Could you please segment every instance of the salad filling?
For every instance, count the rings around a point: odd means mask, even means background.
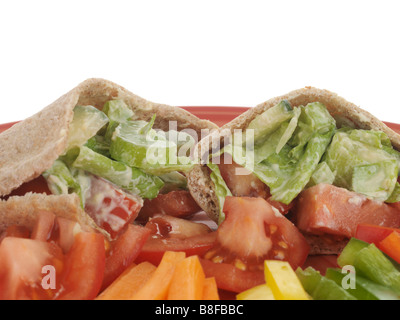
[[[400,185],[398,181],[400,153],[394,149],[388,136],[382,131],[358,129],[345,126],[339,127],[325,105],[319,102],[313,102],[306,105],[293,108],[286,99],[256,117],[249,123],[244,133],[245,139],[237,139],[233,137],[231,142],[209,158],[213,159],[222,155],[223,162],[218,165],[208,164],[211,179],[214,183],[220,211],[219,224],[225,220],[224,205],[225,197],[231,195],[236,196],[263,197],[276,208],[289,207],[295,217],[294,221],[308,221],[297,226],[304,232],[315,233],[316,222],[311,227],[309,223],[314,215],[319,217],[318,233],[324,232],[348,238],[353,235],[355,228],[343,228],[343,224],[350,224],[356,226],[358,222],[378,222],[392,228],[400,226],[399,213],[391,204],[400,201]],[[331,195],[337,193],[346,194],[351,192],[347,204],[333,203]],[[319,209],[300,199],[312,199],[318,195],[321,211],[326,215],[316,214]],[[227,167],[245,167],[247,174],[238,171],[226,169]],[[363,212],[363,203],[373,203],[367,207],[372,209]],[[257,192],[261,181],[265,188],[262,193]],[[332,216],[336,219],[338,227],[332,226]],[[328,185],[324,189],[312,187],[323,184]],[[254,144],[249,146],[249,137],[254,137]],[[379,217],[381,208],[385,214]],[[306,205],[309,210],[301,210]],[[238,190],[246,191],[239,194]],[[286,214],[285,210],[278,210]]]
[[[153,129],[155,114],[149,122],[140,120],[135,121],[131,119],[133,112],[122,100],[107,101],[101,111],[93,106],[76,106],[70,128],[67,147],[65,151],[43,175],[52,193],[57,195],[75,193],[79,196],[82,208],[91,216],[98,226],[108,232],[111,238],[115,238],[127,224],[135,220],[146,199],[154,199],[160,194],[167,193],[174,190],[186,190],[186,178],[183,174],[191,169],[194,164],[187,151],[194,145],[194,138],[185,132],[168,132]]]

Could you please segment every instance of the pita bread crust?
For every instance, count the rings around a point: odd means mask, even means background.
[[[9,200],[0,200],[0,231],[5,230],[8,226],[15,225],[24,226],[30,228],[34,226],[38,212],[43,211],[49,211],[60,217],[79,222],[81,225],[85,225],[97,228],[94,222],[80,207],[80,199],[76,194],[60,195],[50,195],[34,193],[29,193],[23,196],[14,196],[7,199]]]
[[[254,118],[275,105],[285,98],[295,107],[307,104],[313,102],[320,102],[324,104],[330,113],[335,119],[339,127],[344,126],[349,126],[361,129],[369,129],[382,131],[386,133],[390,139],[394,148],[400,151],[400,135],[396,133],[373,115],[334,93],[327,90],[311,87],[308,87],[293,91],[287,94],[273,98],[250,109],[219,129],[219,133],[212,133],[208,139],[203,139],[199,144],[199,160],[204,158],[203,152],[208,153],[214,140],[219,139],[228,133],[233,133],[233,129],[245,129]],[[188,185],[192,195],[199,205],[208,215],[212,219],[218,222],[219,210],[219,205],[217,197],[211,195],[215,195],[215,186],[209,177],[208,170],[200,170],[198,165],[192,171],[188,173]]]
[[[202,129],[214,129],[218,128],[215,124],[209,121],[200,119],[189,112],[180,108],[151,102],[140,97],[120,86],[107,80],[94,78],[86,80],[42,110],[29,118],[16,124],[4,132],[0,134],[0,197],[7,195],[22,184],[35,178],[51,167],[53,163],[65,150],[68,138],[69,125],[73,118],[73,110],[76,105],[92,105],[102,110],[104,103],[112,99],[122,99],[134,112],[133,120],[149,120],[156,113],[155,129],[169,130],[169,121],[177,121],[177,131],[188,129],[195,130],[199,137]],[[97,227],[93,220],[81,209],[79,199],[76,194],[64,195],[50,195],[30,193],[23,196],[11,197],[7,200],[0,200],[0,232],[10,225],[16,224],[32,227],[39,211],[44,210],[51,211],[57,215],[78,221],[82,225],[88,225],[100,231],[109,238],[108,233]]]
[[[180,108],[151,102],[133,94],[124,88],[112,82],[102,79],[88,79],[41,111],[29,118],[16,124],[4,132],[0,134],[0,196],[7,195],[22,184],[35,178],[51,167],[53,163],[65,149],[68,137],[69,125],[73,118],[73,110],[76,105],[92,105],[101,109],[106,101],[113,99],[123,99],[134,111],[134,119],[148,120],[156,113],[156,120],[153,128],[167,130],[170,121],[177,121],[177,130],[194,129],[199,137],[202,129],[214,129],[218,127],[208,120],[201,120],[187,111]]]

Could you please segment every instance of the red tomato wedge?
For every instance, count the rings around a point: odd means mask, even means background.
[[[400,229],[384,227],[375,225],[365,224],[359,224],[357,227],[355,237],[356,238],[363,241],[370,243],[374,243],[376,245],[388,236],[393,232],[395,232],[400,233]]]
[[[129,224],[126,230],[115,240],[111,244],[111,248],[106,258],[105,267],[104,278],[102,286],[103,289],[109,285],[128,267],[133,263],[141,251],[143,246],[149,237],[151,232],[150,229],[137,225]]]
[[[65,258],[65,264],[61,281],[63,289],[57,298],[61,300],[87,300],[94,299],[99,292],[103,281],[105,266],[105,255],[104,236],[99,233],[80,232],[76,235],[74,243]]]
[[[206,224],[191,221],[167,215],[157,215],[152,217],[149,221],[145,226],[151,230],[152,236],[154,238],[179,238],[183,239],[195,236],[199,236],[204,235],[212,231]]]
[[[135,220],[142,206],[142,200],[135,196],[127,194],[113,185],[100,178],[91,175],[91,185],[90,192],[85,201],[85,211],[92,217],[96,224],[108,232],[113,240],[118,236],[118,235],[131,221]]]
[[[235,197],[226,197],[224,207],[225,219],[220,225],[217,231],[217,238],[215,246],[203,257],[217,263],[226,263],[231,264],[242,270],[253,271],[259,271],[264,269],[264,260],[269,259],[288,261],[294,269],[302,265],[305,261],[309,252],[309,245],[303,236],[293,224],[276,210],[265,200],[261,198]]]
[[[43,271],[43,267],[48,266],[53,266],[56,272],[55,276],[58,277],[63,268],[63,255],[61,249],[55,244],[42,241],[22,238],[10,237],[5,237],[1,243],[0,248],[0,300],[23,300],[52,299],[59,288],[58,284],[55,289],[43,289],[42,282],[44,276]]]
[[[234,162],[229,154],[223,154],[219,165],[218,165],[223,179],[234,196],[239,197],[260,197],[265,199],[273,206],[281,212],[279,213],[285,214],[289,212],[293,206],[293,202],[287,205],[280,202],[271,200],[271,195],[268,186],[266,185],[252,173]]]
[[[230,264],[224,263],[215,263],[211,261],[204,259],[200,259],[206,277],[215,277],[217,284],[218,288],[224,290],[232,292],[239,293],[263,283],[265,283],[264,272],[262,271],[247,271],[241,270],[237,268]]]
[[[52,233],[55,221],[56,216],[51,212],[47,211],[42,211],[38,213],[38,218],[32,232],[31,237],[31,238],[36,240],[47,241],[51,237],[51,233]]]
[[[51,240],[58,244],[62,249],[64,253],[67,253],[73,245],[75,239],[75,235],[82,230],[78,222],[67,219],[60,217],[56,217],[53,232],[51,238]]]
[[[144,200],[144,204],[142,209],[140,210],[139,217],[140,221],[147,221],[151,217],[157,214],[163,214],[181,218],[190,216],[202,210],[201,209],[192,197],[189,191],[181,190],[177,190],[164,194],[160,194],[154,199],[148,199]]]
[[[294,208],[295,218],[295,223],[300,230],[314,234],[332,234],[349,238],[355,236],[358,224],[367,224],[380,225],[384,227],[398,228],[400,225],[400,214],[398,210],[382,202],[371,200],[359,194],[349,191],[345,189],[326,184],[319,184],[303,191],[299,196],[296,204]]]
[[[184,239],[174,238],[149,238],[143,247],[134,263],[139,263],[147,261],[155,265],[159,264],[163,256],[166,251],[178,251],[185,252],[187,256],[195,255],[202,256],[212,247],[215,241],[216,237],[216,232],[211,232],[206,234],[198,236],[189,237]]]
[[[268,187],[252,173],[246,169],[235,163],[230,155],[225,153],[221,158],[220,163],[218,166],[220,170],[222,177],[234,196],[241,197],[241,196],[254,197],[258,197],[267,198],[269,195]]]

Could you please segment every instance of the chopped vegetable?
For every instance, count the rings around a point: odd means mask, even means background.
[[[354,287],[349,286],[344,290],[346,290],[359,300],[399,300],[400,296],[388,288],[377,284],[359,275],[354,275]],[[341,270],[328,268],[326,273],[326,277],[334,281],[341,286],[345,280],[346,273],[342,273]]]
[[[247,129],[254,129],[254,137],[256,141],[266,137],[271,133],[275,131],[282,123],[292,118],[294,113],[293,114],[293,109],[290,104],[287,100],[282,100],[281,102],[274,106],[268,109],[258,116],[249,124]]]
[[[99,293],[103,279],[105,264],[105,257],[104,236],[99,233],[80,232],[76,235],[75,240],[69,252],[67,253],[61,279],[63,289],[57,298],[61,300],[90,300],[95,298]]]
[[[354,129],[350,130],[338,131],[333,138],[325,156],[325,160],[333,172],[335,172],[335,185],[341,187],[367,195],[377,200],[384,201],[390,197],[395,188],[399,171],[399,167],[397,157],[393,154],[397,152],[388,143],[388,138],[383,132],[378,134],[375,131]],[[380,140],[383,139],[383,144]]]
[[[264,270],[264,259],[274,259],[288,261],[294,269],[303,264],[309,252],[309,246],[303,235],[299,231],[289,220],[282,215],[265,200],[261,198],[239,197],[227,197],[225,200],[224,210],[226,217],[217,230],[217,239],[214,245],[205,256],[205,258],[218,263],[228,263],[242,270],[256,271]]]
[[[203,295],[202,300],[218,300],[220,299],[218,291],[218,289],[216,281],[214,277],[208,277],[210,278],[205,278],[204,282],[203,291]]]
[[[390,205],[380,201],[375,201],[357,193],[331,185],[325,184],[319,184],[303,191],[299,196],[293,210],[295,214],[296,226],[302,231],[315,234],[320,234],[325,233],[349,238],[355,236],[358,224],[379,224],[386,227],[396,227],[400,226],[400,215],[398,210]]]
[[[108,117],[103,112],[92,106],[76,106],[74,109],[74,114],[72,122],[70,123],[68,141],[66,151],[74,147],[79,147],[86,143],[89,139],[96,135],[97,132],[106,125],[109,121]]]
[[[378,247],[381,250],[397,262],[400,263],[400,230],[396,231],[398,232],[393,232],[381,241],[379,242]]]
[[[203,269],[205,273],[206,277],[215,277],[218,288],[224,290],[236,293],[239,293],[254,287],[263,283],[265,283],[264,275],[262,271],[248,271],[242,270],[230,264],[226,263],[216,263],[203,258],[200,259]]]
[[[176,267],[185,257],[185,253],[181,252],[166,251],[159,265],[150,278],[132,297],[133,300],[165,300],[167,297],[169,288],[173,277],[174,271]]]
[[[359,224],[357,227],[356,231],[355,238],[369,243],[373,243],[378,246],[379,243],[393,232],[397,232],[400,233],[400,229],[394,228],[385,227],[376,225],[368,224]]]
[[[237,300],[275,300],[274,294],[273,293],[270,287],[266,284],[262,284],[257,286],[240,293],[236,297]]]
[[[232,195],[231,191],[230,191],[221,175],[220,169],[219,169],[218,165],[212,163],[208,163],[207,165],[211,170],[210,177],[215,187],[215,193],[218,199],[220,211],[219,214],[218,224],[219,224],[225,219],[225,215],[223,211],[224,203],[226,197]]]
[[[155,176],[147,174],[137,168],[130,167],[120,162],[115,161],[95,152],[88,148],[83,146],[78,151],[78,155],[75,159],[72,164],[73,167],[84,170],[93,174],[104,178],[125,190],[133,193],[145,198],[153,198],[157,196],[158,192],[162,187],[163,183],[161,179]]]
[[[111,284],[127,267],[133,263],[141,251],[150,234],[150,230],[138,225],[129,224],[124,232],[115,240],[111,242],[111,248],[106,257],[105,263],[104,278],[102,286],[104,288]]]
[[[265,276],[268,287],[270,287],[274,297],[278,300],[308,300],[308,297],[295,273],[288,262],[285,261],[267,260],[264,262],[265,268]]]
[[[400,273],[392,262],[373,244],[367,244],[359,240],[355,241],[351,240],[347,245],[343,252],[338,259],[339,266],[352,265],[354,266],[358,274],[376,283],[389,288],[396,292],[400,293]]]
[[[95,299],[99,300],[127,300],[131,298],[150,278],[156,269],[155,266],[148,262],[144,262],[137,265],[133,264],[129,267],[109,286]]]
[[[198,256],[191,256],[184,259],[177,264],[171,282],[168,292],[167,300],[201,300],[203,297],[203,291],[204,285],[205,275],[199,260]]]
[[[157,214],[160,214],[172,216],[180,218],[187,218],[202,210],[201,209],[191,195],[189,191],[185,190],[175,190],[164,194],[160,192],[155,199],[145,199],[142,209],[140,210],[138,219],[142,221],[148,221],[148,219]]]
[[[368,243],[362,241],[355,238],[351,238],[350,240],[342,251],[337,260],[338,265],[342,267],[348,265],[354,265],[356,255],[360,250],[368,247]]]
[[[310,267],[303,270],[299,268],[295,271],[302,285],[307,293],[315,300],[357,300],[354,296],[349,293],[335,282],[334,281],[322,276],[319,272]]]
[[[141,121],[129,121],[119,124],[115,130],[111,140],[110,153],[112,158],[133,167],[140,168],[147,172],[159,174],[175,171],[187,171],[193,167],[193,164],[187,156],[178,156],[178,147],[176,143],[166,139],[165,135],[157,132],[147,125],[152,124]]]

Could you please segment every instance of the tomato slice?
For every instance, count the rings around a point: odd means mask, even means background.
[[[216,232],[212,232],[199,236],[195,236],[183,239],[175,238],[149,238],[143,247],[134,263],[139,263],[147,261],[155,265],[159,264],[166,250],[167,251],[181,251],[186,253],[186,256],[197,255],[201,257],[212,247],[215,241],[216,237]]]
[[[230,154],[223,154],[220,165],[218,165],[222,176],[228,187],[234,196],[239,197],[260,197],[265,199],[273,206],[280,211],[281,214],[287,214],[292,208],[294,203],[293,202],[287,205],[277,201],[271,200],[271,195],[268,186],[266,185],[252,173],[234,162]]]
[[[354,237],[356,233],[357,226],[360,224],[381,225],[385,227],[396,228],[400,226],[400,216],[399,211],[392,206],[380,201],[375,201],[357,193],[346,189],[327,184],[319,184],[302,191],[298,197],[293,211],[295,221],[297,227],[304,232],[317,235],[328,234],[349,238]]]
[[[94,299],[99,292],[103,281],[105,266],[105,255],[104,236],[99,233],[80,232],[76,236],[73,244],[65,259],[65,263],[61,281],[63,289],[57,298],[61,300],[87,300]]]
[[[91,186],[90,191],[85,200],[85,211],[92,217],[96,224],[108,232],[113,240],[114,240],[131,221],[135,220],[142,206],[142,199],[133,195],[129,195],[118,189],[113,185],[102,179],[92,175],[91,180]]]
[[[242,167],[233,161],[231,155],[224,153],[221,158],[220,164],[218,166],[220,170],[222,178],[223,178],[233,195],[239,197],[245,196],[250,197],[259,197],[266,198],[270,196],[269,191],[267,186],[252,173],[246,169]]]
[[[109,285],[129,266],[134,262],[148,238],[149,238],[151,230],[142,226],[130,224],[124,232],[124,233],[111,243],[111,248],[106,258],[105,267],[104,278],[102,286],[103,289]]]
[[[150,220],[145,226],[151,230],[152,236],[154,238],[180,238],[182,239],[197,236],[203,235],[211,232],[211,229],[205,224],[191,221],[167,215],[159,215],[161,214],[153,216]]]
[[[215,277],[217,284],[218,288],[221,289],[232,292],[239,293],[263,283],[265,283],[264,272],[262,271],[247,271],[241,270],[230,264],[226,263],[215,263],[206,259],[200,259],[206,277]]]
[[[160,194],[154,199],[146,199],[142,208],[139,214],[140,221],[147,221],[148,219],[156,214],[163,214],[182,218],[190,216],[202,210],[195,201],[191,195],[189,191],[183,190],[176,190],[165,194]]]
[[[77,233],[83,231],[79,223],[65,218],[60,217],[56,217],[53,230],[50,239],[52,241],[59,245],[62,249],[65,254],[69,251],[73,244]]]
[[[55,272],[56,280],[63,268],[63,255],[61,249],[53,243],[30,239],[11,237],[5,237],[1,243],[0,248],[0,300],[13,300],[17,299],[21,300],[34,299],[52,299],[60,287],[55,283],[57,285],[55,289],[46,289],[42,286],[43,274],[43,267],[48,265],[55,267]]]
[[[220,225],[217,231],[217,239],[215,244],[211,250],[205,255],[205,258],[217,263],[228,263],[233,265],[242,270],[255,271],[259,271],[264,269],[263,261],[267,259],[284,260],[289,262],[294,270],[303,264],[307,257],[310,249],[308,244],[304,237],[293,224],[276,210],[265,200],[261,198],[237,197],[226,197],[224,207],[225,219]]]
[[[51,237],[51,233],[52,233],[55,221],[56,216],[51,212],[47,211],[42,211],[38,213],[38,217],[34,226],[31,236],[31,238],[36,240],[47,241]]]
[[[363,241],[370,243],[374,243],[376,245],[388,236],[393,232],[397,232],[400,233],[400,229],[385,227],[380,226],[376,225],[366,224],[359,224],[357,227],[355,237],[356,238]]]

